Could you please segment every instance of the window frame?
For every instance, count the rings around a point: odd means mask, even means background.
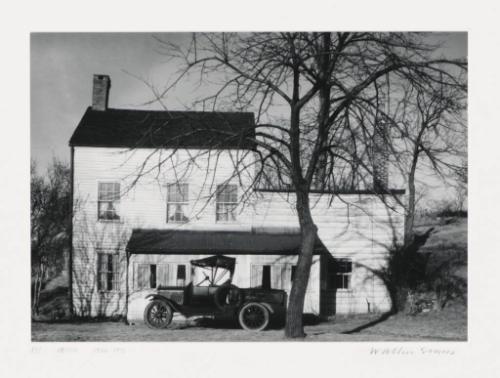
[[[97,182],[97,220],[100,222],[120,222],[121,220],[120,212],[121,194],[121,182],[114,180],[101,180]],[[118,193],[112,193],[118,196],[113,199],[101,199],[101,185],[110,185],[110,184],[118,186]],[[113,210],[116,216],[115,218],[109,218],[101,217],[101,213],[100,208],[101,203],[111,203],[113,206]],[[111,210],[105,210],[105,212],[109,212]],[[109,193],[103,192],[107,195]]]
[[[151,290],[174,285],[172,282],[173,278],[175,263],[153,262],[146,262],[142,261],[140,262],[134,262],[133,267],[133,289],[137,291],[144,290]],[[147,274],[143,278],[143,280],[140,280],[140,269],[144,269],[143,274]],[[141,285],[141,282],[146,285]],[[167,279],[164,281],[161,279]]]
[[[159,284],[159,269],[158,264],[154,263],[145,262],[141,262],[136,264],[135,271],[134,288],[137,290],[147,290],[154,289],[158,288]],[[141,284],[142,281],[139,280],[139,274],[141,269],[145,270],[143,273],[147,274],[143,278],[145,284],[143,287]]]
[[[268,290],[272,289],[272,271],[271,273],[272,266],[269,264],[265,265],[262,265],[262,271],[261,284],[260,288]]]
[[[333,265],[335,269],[332,273],[334,274],[333,281],[334,285],[333,289],[340,291],[348,291],[352,290],[352,284],[351,286],[353,269],[354,265],[352,259],[348,258],[337,258]],[[339,267],[342,264],[349,264],[349,269],[345,269],[340,270]],[[342,283],[340,286],[338,285],[339,279]]]
[[[176,286],[185,286],[187,281],[187,268],[186,264],[184,264],[178,263],[180,264],[176,264],[176,276],[175,283],[176,281]],[[183,273],[184,277],[182,278],[179,277],[179,272],[180,274],[183,269]],[[182,280],[184,282],[181,284],[178,282]]]
[[[166,221],[167,223],[182,224],[189,222],[189,218],[186,214],[187,212],[187,208],[189,204],[189,183],[183,182],[176,182],[172,183],[167,183],[167,198]],[[177,195],[182,197],[183,201],[171,201],[170,199],[171,193],[172,195],[171,188],[175,186],[179,188],[186,186],[186,193],[183,194],[182,191],[176,192]],[[173,215],[174,219],[170,220],[170,206],[181,206],[182,213],[175,212],[174,210]],[[176,214],[182,214],[185,218],[185,220],[180,219],[176,219]]]
[[[238,185],[233,183],[227,183],[223,184],[218,184],[216,190],[216,198],[215,215],[215,219],[216,223],[234,223],[238,221],[236,211],[239,203],[238,200]],[[221,201],[219,196],[223,195],[229,198],[223,198],[225,199],[231,199],[232,193],[223,193],[224,189],[230,187],[234,187],[235,191],[235,197],[234,201],[227,200]],[[224,214],[228,217],[225,219],[220,219],[219,217]],[[232,205],[232,209],[228,211],[228,208]],[[219,211],[220,208],[224,209],[224,211]]]
[[[157,278],[158,271],[157,264],[149,264],[149,283],[150,289],[154,289],[158,288],[158,276]]]
[[[98,251],[96,260],[97,266],[97,286],[98,292],[103,293],[111,293],[120,291],[120,271],[119,267],[120,263],[119,258],[119,254],[117,253],[102,252]],[[106,255],[106,270],[102,272],[101,268],[103,265],[101,259]],[[102,283],[101,276],[106,276],[105,283],[106,288],[102,288]],[[109,285],[110,281],[112,289],[108,289]],[[111,270],[109,270],[110,262],[111,264]]]

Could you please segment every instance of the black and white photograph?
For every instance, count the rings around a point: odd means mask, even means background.
[[[467,166],[467,32],[277,31],[271,32],[95,33],[32,33],[30,37],[31,65],[31,341],[290,341],[467,341]]]
[[[469,2],[422,0],[418,2],[312,0],[307,2],[255,0],[251,2],[215,1],[21,1],[3,6],[1,86],[2,122],[0,221],[0,377],[42,378],[147,377],[261,378],[414,377],[494,378],[500,372],[498,319],[499,207],[498,89],[500,85],[500,6],[492,0]]]

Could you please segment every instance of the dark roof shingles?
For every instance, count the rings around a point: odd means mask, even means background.
[[[70,140],[70,146],[109,147],[142,148],[170,148],[223,149],[254,149],[255,125],[253,113],[221,112],[160,111],[117,109],[108,109],[104,111],[97,111],[89,107],[74,132]]]

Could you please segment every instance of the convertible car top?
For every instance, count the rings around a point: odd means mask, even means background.
[[[196,260],[191,260],[190,263],[194,266],[205,268],[213,268],[218,267],[226,269],[233,273],[236,261],[236,259],[222,255],[216,255]]]

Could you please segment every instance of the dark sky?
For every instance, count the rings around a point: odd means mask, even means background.
[[[31,37],[31,155],[43,170],[54,156],[64,160],[69,160],[68,141],[85,110],[91,104],[92,75],[96,73],[111,75],[110,107],[123,108],[144,108],[143,104],[152,98],[151,90],[129,73],[142,77],[158,85],[165,83],[176,71],[176,67],[170,63],[159,53],[158,44],[151,33],[33,33]],[[467,33],[436,33],[431,35],[430,39],[444,42],[442,53],[449,57],[465,57],[467,53]],[[181,87],[167,100],[170,109],[184,109],[198,93],[193,93],[193,88]],[[178,43],[189,39],[189,34],[170,33],[159,36],[165,39]]]

